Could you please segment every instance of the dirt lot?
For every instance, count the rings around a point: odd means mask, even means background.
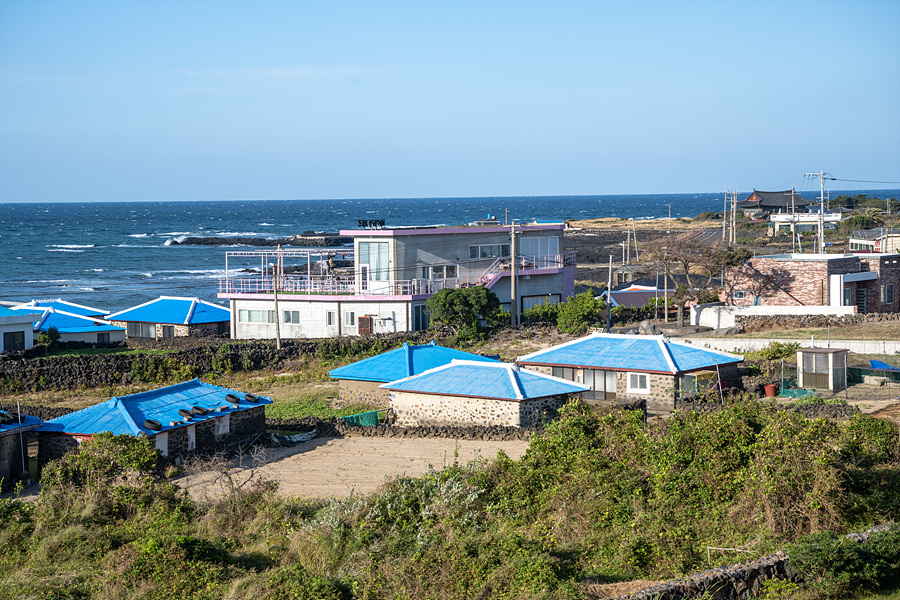
[[[314,498],[347,497],[353,493],[366,494],[373,492],[390,477],[401,475],[417,476],[426,472],[430,465],[438,469],[453,463],[455,453],[461,463],[478,458],[492,459],[501,448],[510,458],[519,459],[528,447],[528,442],[520,441],[497,442],[447,439],[410,439],[367,437],[347,437],[343,438],[318,438],[291,448],[270,449],[263,464],[253,472],[236,462],[231,464],[233,480],[244,481],[252,474],[279,482],[279,492],[285,495]],[[200,500],[220,496],[224,489],[220,478],[221,470],[213,468],[194,472],[175,481],[195,499]]]

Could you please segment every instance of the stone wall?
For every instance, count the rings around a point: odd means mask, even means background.
[[[498,425],[520,427],[530,427],[543,422],[557,411],[569,398],[565,395],[518,401],[503,400],[402,392],[391,392],[390,405],[396,417],[396,424],[402,426],[470,424],[486,426]]]
[[[742,600],[758,596],[764,583],[771,579],[783,579],[799,581],[799,576],[791,571],[789,558],[784,552],[780,551],[775,554],[734,565],[710,569],[690,575],[684,578],[658,583],[636,593],[617,597],[612,600],[682,600],[688,598],[710,597],[716,600]],[[864,532],[844,536],[855,542],[867,540],[873,533],[887,530],[889,526],[878,526]]]
[[[815,314],[763,315],[734,315],[735,325],[744,331],[749,332],[780,329],[817,328],[833,327],[832,337],[839,337],[839,327],[856,324],[895,321],[900,320],[900,313],[873,313],[863,314],[855,313],[840,316]]]
[[[383,382],[377,382],[350,380],[339,380],[339,397],[335,407],[339,407],[351,405],[367,404],[382,408],[388,408],[390,399],[390,392],[379,387]]]
[[[50,461],[58,459],[70,451],[77,449],[78,443],[75,437],[63,433],[47,432],[37,432],[38,446],[38,463],[41,468]]]
[[[22,461],[22,448],[19,433],[16,431],[0,437],[0,478],[4,488],[8,488],[14,479],[18,479],[23,474]],[[22,434],[27,437],[28,432]]]
[[[858,407],[847,404],[777,404],[776,409],[781,410],[788,410],[797,412],[810,419],[823,418],[838,420],[849,418],[860,411]],[[678,399],[676,403],[676,409],[680,411],[700,412],[705,414],[718,412],[730,408],[729,404],[719,402],[718,399],[710,401],[700,401],[693,399]]]
[[[133,353],[123,354],[59,356],[45,359],[46,348],[42,346],[19,353],[5,353],[0,356],[0,393],[30,391],[76,389],[126,385],[141,381],[133,375],[143,371],[164,368],[166,363],[198,376],[213,372],[236,371],[266,368],[279,368],[286,363],[312,356],[327,358],[358,356],[362,357],[392,349],[407,341],[413,344],[422,344],[436,338],[434,333],[425,331],[349,338],[336,338],[317,340],[283,339],[281,351],[276,349],[274,341],[250,341],[238,343],[222,338],[175,337],[158,340],[127,339],[127,348],[170,351],[166,355]],[[147,381],[158,381],[155,376]]]

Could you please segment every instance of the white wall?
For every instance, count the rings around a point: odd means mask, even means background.
[[[0,321],[0,353],[9,349],[3,347],[3,333],[10,332],[24,332],[24,345],[26,349],[34,346],[33,323],[29,317],[27,321],[23,323],[7,322]],[[13,318],[5,318],[12,320]]]
[[[60,333],[60,341],[65,342],[76,341],[95,344],[97,342],[98,332],[85,332],[81,333]],[[109,332],[109,342],[115,342],[124,341],[126,338],[126,331],[113,331]]]
[[[279,297],[280,335],[282,339],[336,337],[340,335],[359,335],[359,316],[373,316],[373,333],[386,333],[410,330],[409,303],[402,301],[371,301],[301,300],[297,301],[285,300]],[[274,339],[276,334],[275,323],[242,323],[238,321],[241,309],[274,310],[273,301],[234,299],[232,315],[234,322],[236,339]],[[284,322],[284,311],[299,311],[300,324]],[[328,311],[334,311],[339,321],[330,326],[326,324]],[[351,312],[355,313],[354,325],[346,325],[346,315]]]
[[[691,306],[691,325],[709,327],[717,329],[735,326],[735,315],[760,315],[765,316],[788,315],[820,315],[841,316],[854,314],[858,311],[855,306],[751,306],[747,307],[727,306],[716,303]]]

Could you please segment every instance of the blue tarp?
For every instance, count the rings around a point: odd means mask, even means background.
[[[895,367],[886,363],[880,361],[874,360],[869,360],[871,369],[885,370],[890,371],[900,372],[900,367]]]

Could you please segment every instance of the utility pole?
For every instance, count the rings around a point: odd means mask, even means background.
[[[820,182],[820,204],[819,219],[818,252],[823,254],[825,253],[824,230],[824,204],[825,200],[824,187],[824,181],[827,175],[823,170],[818,173],[809,173],[803,174],[807,177],[818,177]],[[835,180],[832,176],[827,178],[831,180]]]
[[[511,302],[510,306],[511,318],[511,325],[516,328],[519,324],[518,305],[517,280],[516,261],[517,256],[516,243],[516,238],[515,221],[511,226]]]
[[[610,254],[608,279],[607,298],[606,306],[607,312],[607,319],[606,332],[611,333],[611,320],[612,298],[612,272],[613,258]]]
[[[792,186],[792,189],[790,193],[791,197],[791,222],[790,229],[792,241],[792,253],[796,252],[795,244],[794,240],[797,233],[795,230],[795,190]]]
[[[668,226],[667,235],[671,233],[671,203],[669,203],[668,206]]]
[[[635,218],[631,218],[632,226],[632,230],[634,242],[635,250],[635,258],[638,263],[640,262],[639,254],[637,237],[636,230],[636,223],[634,219]]]
[[[731,233],[731,245],[734,245],[736,242],[736,216],[738,197],[736,186],[734,188],[732,199],[732,210]]]
[[[725,192],[725,196],[723,212],[722,231],[721,240],[722,238],[722,243],[727,243],[726,234],[726,224],[728,221],[728,192],[726,188]]]
[[[627,258],[627,264],[631,265],[631,230],[626,231],[627,237],[626,235]]]

